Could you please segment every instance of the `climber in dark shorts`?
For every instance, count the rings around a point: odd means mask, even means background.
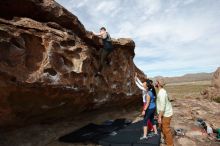
[[[100,37],[101,39],[102,37],[103,43],[103,49],[100,50],[100,59],[98,71],[96,74],[96,76],[101,74],[101,72],[103,68],[104,66],[105,68],[105,65],[110,63],[111,62],[107,60],[107,59],[109,55],[113,50],[113,46],[112,43],[111,38],[108,32],[107,32],[105,27],[101,27],[100,30],[100,32],[98,33],[93,33],[96,35]]]

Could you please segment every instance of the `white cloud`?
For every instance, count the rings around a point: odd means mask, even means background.
[[[137,6],[140,10],[141,9],[144,13],[142,14],[147,15],[152,15],[158,12],[161,8],[161,1],[159,0],[143,0],[145,1],[136,0]]]
[[[116,10],[117,5],[118,4],[113,1],[103,1],[99,3],[95,9],[96,11],[102,13],[106,14],[110,14],[112,10],[113,11],[115,8]]]
[[[220,66],[219,53],[220,55],[220,1],[216,0],[209,1],[205,0],[134,0],[132,1],[120,0],[57,0],[64,6],[78,16],[87,29],[92,30],[98,30],[100,26],[106,26],[112,37],[130,37],[134,39],[136,43],[136,54],[135,61],[139,68],[145,71],[144,72],[153,76],[160,75],[167,75],[169,76],[182,74],[190,72],[210,71],[214,71],[216,67]]]

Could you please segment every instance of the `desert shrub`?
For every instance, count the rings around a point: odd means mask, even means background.
[[[216,97],[215,99],[214,97],[214,101],[220,103],[220,97]]]

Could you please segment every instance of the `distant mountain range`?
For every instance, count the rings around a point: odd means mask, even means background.
[[[176,77],[165,77],[159,76],[152,78],[155,79],[161,77],[165,79],[166,83],[177,83],[188,82],[203,81],[210,81],[212,79],[213,73],[196,73],[194,74],[187,74],[182,76]]]

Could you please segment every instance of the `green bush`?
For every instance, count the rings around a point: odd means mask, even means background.
[[[220,97],[218,97],[214,99],[214,101],[220,103]]]

